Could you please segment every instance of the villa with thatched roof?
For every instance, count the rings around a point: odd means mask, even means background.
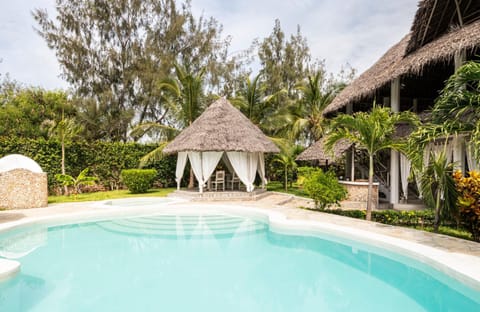
[[[279,149],[262,131],[237,109],[225,98],[220,98],[209,106],[190,126],[185,129],[170,143],[162,151],[167,154],[178,154],[176,172],[177,189],[179,187],[187,161],[189,160],[199,186],[199,191],[203,192],[204,187],[221,160],[231,174],[237,176],[246,187],[247,192],[253,192],[255,176],[258,172],[263,185],[265,181],[265,174],[264,153],[278,153]]]
[[[368,111],[374,101],[390,107],[395,112],[410,110],[417,113],[421,113],[431,108],[447,80],[465,61],[478,59],[480,44],[480,1],[464,0],[422,0],[419,4],[410,33],[392,47],[371,67],[363,73],[340,93],[324,111],[325,115],[332,116],[339,112],[350,113],[358,111]],[[387,190],[389,194],[385,194],[392,204],[398,204],[400,197],[400,180],[406,181],[408,160],[395,151],[391,151],[390,159]],[[452,142],[451,150],[453,161],[465,167],[465,142],[459,139]],[[403,197],[408,195],[407,185],[402,186]]]

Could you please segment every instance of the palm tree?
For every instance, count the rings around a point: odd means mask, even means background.
[[[96,177],[89,176],[87,175],[89,170],[88,168],[83,169],[76,178],[72,176],[65,174],[58,174],[54,177],[68,189],[68,185],[73,187],[74,196],[76,197],[80,190],[80,186],[83,185],[94,185],[97,179]]]
[[[286,93],[286,90],[282,89],[272,94],[266,94],[266,87],[265,83],[261,81],[262,74],[260,73],[251,80],[250,77],[246,77],[244,87],[239,91],[239,95],[231,100],[232,104],[236,106],[240,111],[256,125],[260,127],[263,131],[271,134],[277,130],[278,125],[284,126],[283,120],[278,120],[279,113],[273,106],[275,100],[281,95]]]
[[[83,126],[78,124],[73,118],[65,118],[63,110],[62,113],[62,119],[58,123],[50,120],[46,122],[49,126],[48,133],[49,137],[54,138],[59,140],[61,145],[61,174],[66,175],[65,157],[66,151],[65,145],[73,140],[77,135],[83,131]],[[66,194],[69,191],[65,185],[64,190]]]
[[[254,123],[258,125],[260,120],[258,112],[260,110],[261,112],[261,106],[264,105],[263,97],[264,89],[260,81],[261,75],[260,73],[251,80],[249,76],[245,80],[245,84],[244,88],[239,91],[240,95],[231,100],[232,104],[238,107],[242,113]]]
[[[53,125],[49,130],[49,135],[59,140],[61,144],[61,173],[64,174],[66,173],[65,168],[65,145],[78,135],[83,129],[82,125],[77,124],[75,120],[71,118],[64,118],[62,115],[62,119],[59,123],[54,123]]]
[[[295,160],[298,155],[303,151],[303,147],[298,145],[293,144],[283,139],[276,139],[275,142],[279,146],[280,150],[279,154],[275,155],[274,162],[279,164],[283,167],[284,173],[284,185],[285,191],[288,191],[288,180],[289,172],[293,172],[297,167]]]
[[[300,93],[301,96],[299,101],[293,105],[290,106],[290,112],[293,118],[292,117],[291,135],[296,138],[303,135],[307,142],[311,143],[317,141],[326,133],[326,129],[328,125],[327,121],[323,115],[323,111],[331,102],[340,89],[334,86],[327,90],[323,90],[324,79],[323,78],[323,72],[319,71],[315,75],[307,77],[307,80],[298,85],[296,88]]]
[[[174,136],[182,129],[191,125],[196,118],[204,111],[205,106],[202,101],[203,97],[203,88],[204,76],[206,72],[204,67],[197,73],[192,72],[188,66],[182,66],[175,63],[175,78],[169,78],[164,80],[159,84],[159,88],[164,91],[164,96],[170,115],[173,120],[172,124],[160,124],[153,122],[147,122],[139,125],[133,130],[136,135],[154,131],[162,134],[163,139],[157,148],[143,157],[140,162],[140,166],[160,160],[163,156],[163,149]],[[189,188],[193,188],[194,180],[193,171],[190,170]]]
[[[367,153],[369,158],[368,199],[367,204],[366,219],[371,221],[373,179],[374,171],[374,157],[381,151],[387,149],[398,149],[400,142],[393,137],[396,129],[396,125],[401,122],[416,123],[416,116],[410,112],[392,113],[390,108],[379,107],[374,104],[371,113],[361,112],[354,113],[353,115],[341,114],[332,120],[331,129],[334,129],[327,137],[326,145],[327,149],[332,149],[335,143],[341,139],[345,139],[350,142],[356,145],[357,148],[364,149]]]
[[[475,145],[475,156],[480,162],[480,62],[474,61],[469,61],[463,65],[450,77],[436,102],[432,111],[432,123],[439,125],[451,134],[462,132],[470,132],[472,135],[472,140]]]
[[[480,161],[480,62],[470,61],[461,66],[448,80],[436,101],[432,111],[432,121],[422,125],[410,135],[407,150],[412,160],[412,164],[421,175],[421,188],[427,205],[435,210],[435,230],[437,232],[441,217],[447,216],[451,218],[454,212],[456,191],[454,182],[452,177],[454,164],[448,163],[445,156],[446,151],[437,155],[431,154],[427,155],[429,159],[428,165],[424,163],[424,151],[429,144],[436,141],[445,142],[445,148],[449,138],[463,132],[471,133],[471,141],[476,145],[474,149],[475,157]]]
[[[440,224],[441,215],[446,215],[451,218],[455,211],[457,194],[453,176],[454,170],[454,164],[447,161],[446,152],[445,150],[438,155],[434,155],[432,151],[429,156],[429,164],[425,167],[421,177],[421,184],[422,192],[426,202],[429,207],[434,207],[435,214],[434,223],[434,231],[437,232]]]

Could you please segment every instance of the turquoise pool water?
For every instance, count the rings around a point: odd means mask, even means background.
[[[286,235],[270,231],[268,224],[256,219],[219,214],[198,216],[173,216],[163,215],[47,227],[38,226],[25,230],[0,234],[0,257],[17,258],[22,264],[21,273],[8,281],[0,282],[0,311],[210,311],[463,311],[480,311],[480,294],[420,263],[410,266],[398,261],[403,257],[386,252],[370,253],[357,244],[354,248],[349,242],[336,243],[326,238]],[[406,258],[404,263],[413,263]]]

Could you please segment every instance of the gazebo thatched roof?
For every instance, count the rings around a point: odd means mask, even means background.
[[[163,153],[170,154],[186,151],[236,151],[253,152],[278,153],[279,149],[270,139],[263,134],[261,130],[237,109],[225,98],[221,98],[209,106],[190,126],[185,129],[170,143],[164,148]]]
[[[327,152],[325,148],[325,138],[321,138],[321,139],[305,150],[297,156],[296,160],[305,161],[319,160],[320,161],[324,160],[330,163],[334,163],[337,159],[341,158],[345,151],[349,149],[353,144],[345,140],[339,140],[335,145],[332,152]]]
[[[411,32],[391,48],[370,68],[339,93],[329,106],[324,111],[324,115],[338,110],[353,102],[360,101],[374,95],[377,90],[385,86],[393,80],[401,76],[417,76],[421,74],[425,67],[440,62],[450,61],[456,52],[464,50],[472,50],[480,45],[480,11],[472,9],[480,7],[479,2],[473,1],[474,5],[466,6],[465,14],[469,14],[467,21],[470,22],[462,27],[457,27],[449,21],[437,21],[433,24],[430,14],[439,8],[433,4],[438,1],[421,1]],[[448,4],[454,0],[440,0],[439,3],[443,3],[442,10],[448,10]],[[435,26],[437,31],[431,32],[430,28]]]

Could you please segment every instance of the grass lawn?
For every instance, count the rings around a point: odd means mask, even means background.
[[[309,198],[308,194],[302,189],[298,188],[297,184],[295,183],[292,184],[292,187],[288,186],[288,191],[286,191],[282,182],[274,181],[272,181],[267,184],[267,190],[270,191],[280,192],[295,195],[297,196]]]
[[[175,188],[163,188],[161,189],[150,189],[147,193],[137,194],[133,194],[128,190],[107,191],[103,192],[85,193],[79,194],[75,197],[74,195],[64,196],[65,195],[57,196],[48,196],[48,204],[55,203],[73,202],[94,201],[98,201],[110,199],[126,198],[135,197],[164,197],[175,190]]]
[[[473,240],[471,233],[465,230],[461,229],[453,228],[445,226],[440,226],[439,229],[438,233],[450,236],[468,240]],[[425,227],[420,230],[422,230],[430,232],[434,232],[433,227]],[[420,228],[415,228],[418,229]]]

